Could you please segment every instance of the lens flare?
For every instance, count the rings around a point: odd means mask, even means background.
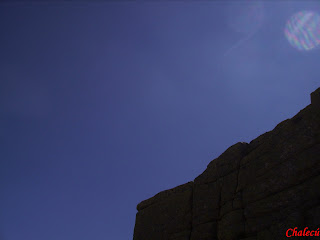
[[[286,24],[284,32],[285,35],[290,44],[295,48],[301,51],[305,51],[312,50],[320,44],[320,15],[312,11],[302,11],[295,14],[290,18]]]
[[[258,32],[264,21],[264,3],[260,0],[242,0],[244,1],[232,2],[227,5],[227,12],[226,10],[228,25],[235,31],[246,35],[232,45],[223,55],[226,56],[231,53],[234,49],[238,48],[246,42],[248,41]]]

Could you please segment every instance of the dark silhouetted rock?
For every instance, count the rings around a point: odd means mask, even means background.
[[[311,94],[311,104],[301,111],[295,116],[278,124],[273,130],[262,135],[249,143],[238,143],[230,147],[216,159],[209,163],[206,170],[192,182],[159,193],[153,197],[138,204],[134,235],[133,240],[268,240],[287,239],[286,232],[289,228],[296,228],[303,230],[306,226],[311,230],[317,230],[320,226],[320,88]]]
[[[191,234],[192,214],[193,181],[188,183],[159,193],[153,197],[140,203],[137,207],[138,211],[136,218],[136,222],[134,234],[134,239],[137,240],[149,239],[156,240],[166,239],[179,240],[188,240]]]
[[[318,89],[311,93],[311,102],[312,106],[319,108],[320,108],[320,88],[318,88]]]

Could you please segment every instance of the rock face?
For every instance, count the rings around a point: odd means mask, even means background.
[[[295,116],[278,124],[273,130],[262,135],[249,143],[238,143],[230,147],[216,159],[210,162],[205,171],[192,182],[159,193],[153,197],[138,204],[133,240],[272,240],[287,239],[286,233],[288,229],[297,227],[297,231],[302,230],[306,227],[310,230],[319,230],[320,224],[320,88],[311,94],[311,104],[301,111]]]
[[[320,88],[317,89],[317,90],[311,93],[311,104],[315,107],[316,107],[320,108]]]

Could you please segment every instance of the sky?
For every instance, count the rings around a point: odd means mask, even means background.
[[[257,2],[258,1],[191,1],[86,2],[0,2],[0,240],[115,240],[132,239],[137,204],[159,192],[193,180],[204,171],[208,163],[236,142],[249,142],[265,132],[273,129],[278,123],[293,116],[310,103],[310,93],[320,86],[319,15],[320,5],[319,1],[279,1]],[[303,42],[307,35],[311,38]]]

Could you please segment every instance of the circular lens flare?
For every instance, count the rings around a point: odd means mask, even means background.
[[[320,43],[320,15],[312,11],[302,11],[295,14],[287,21],[284,32],[285,35],[290,44],[295,48],[301,51],[306,51],[311,50],[317,47]]]

